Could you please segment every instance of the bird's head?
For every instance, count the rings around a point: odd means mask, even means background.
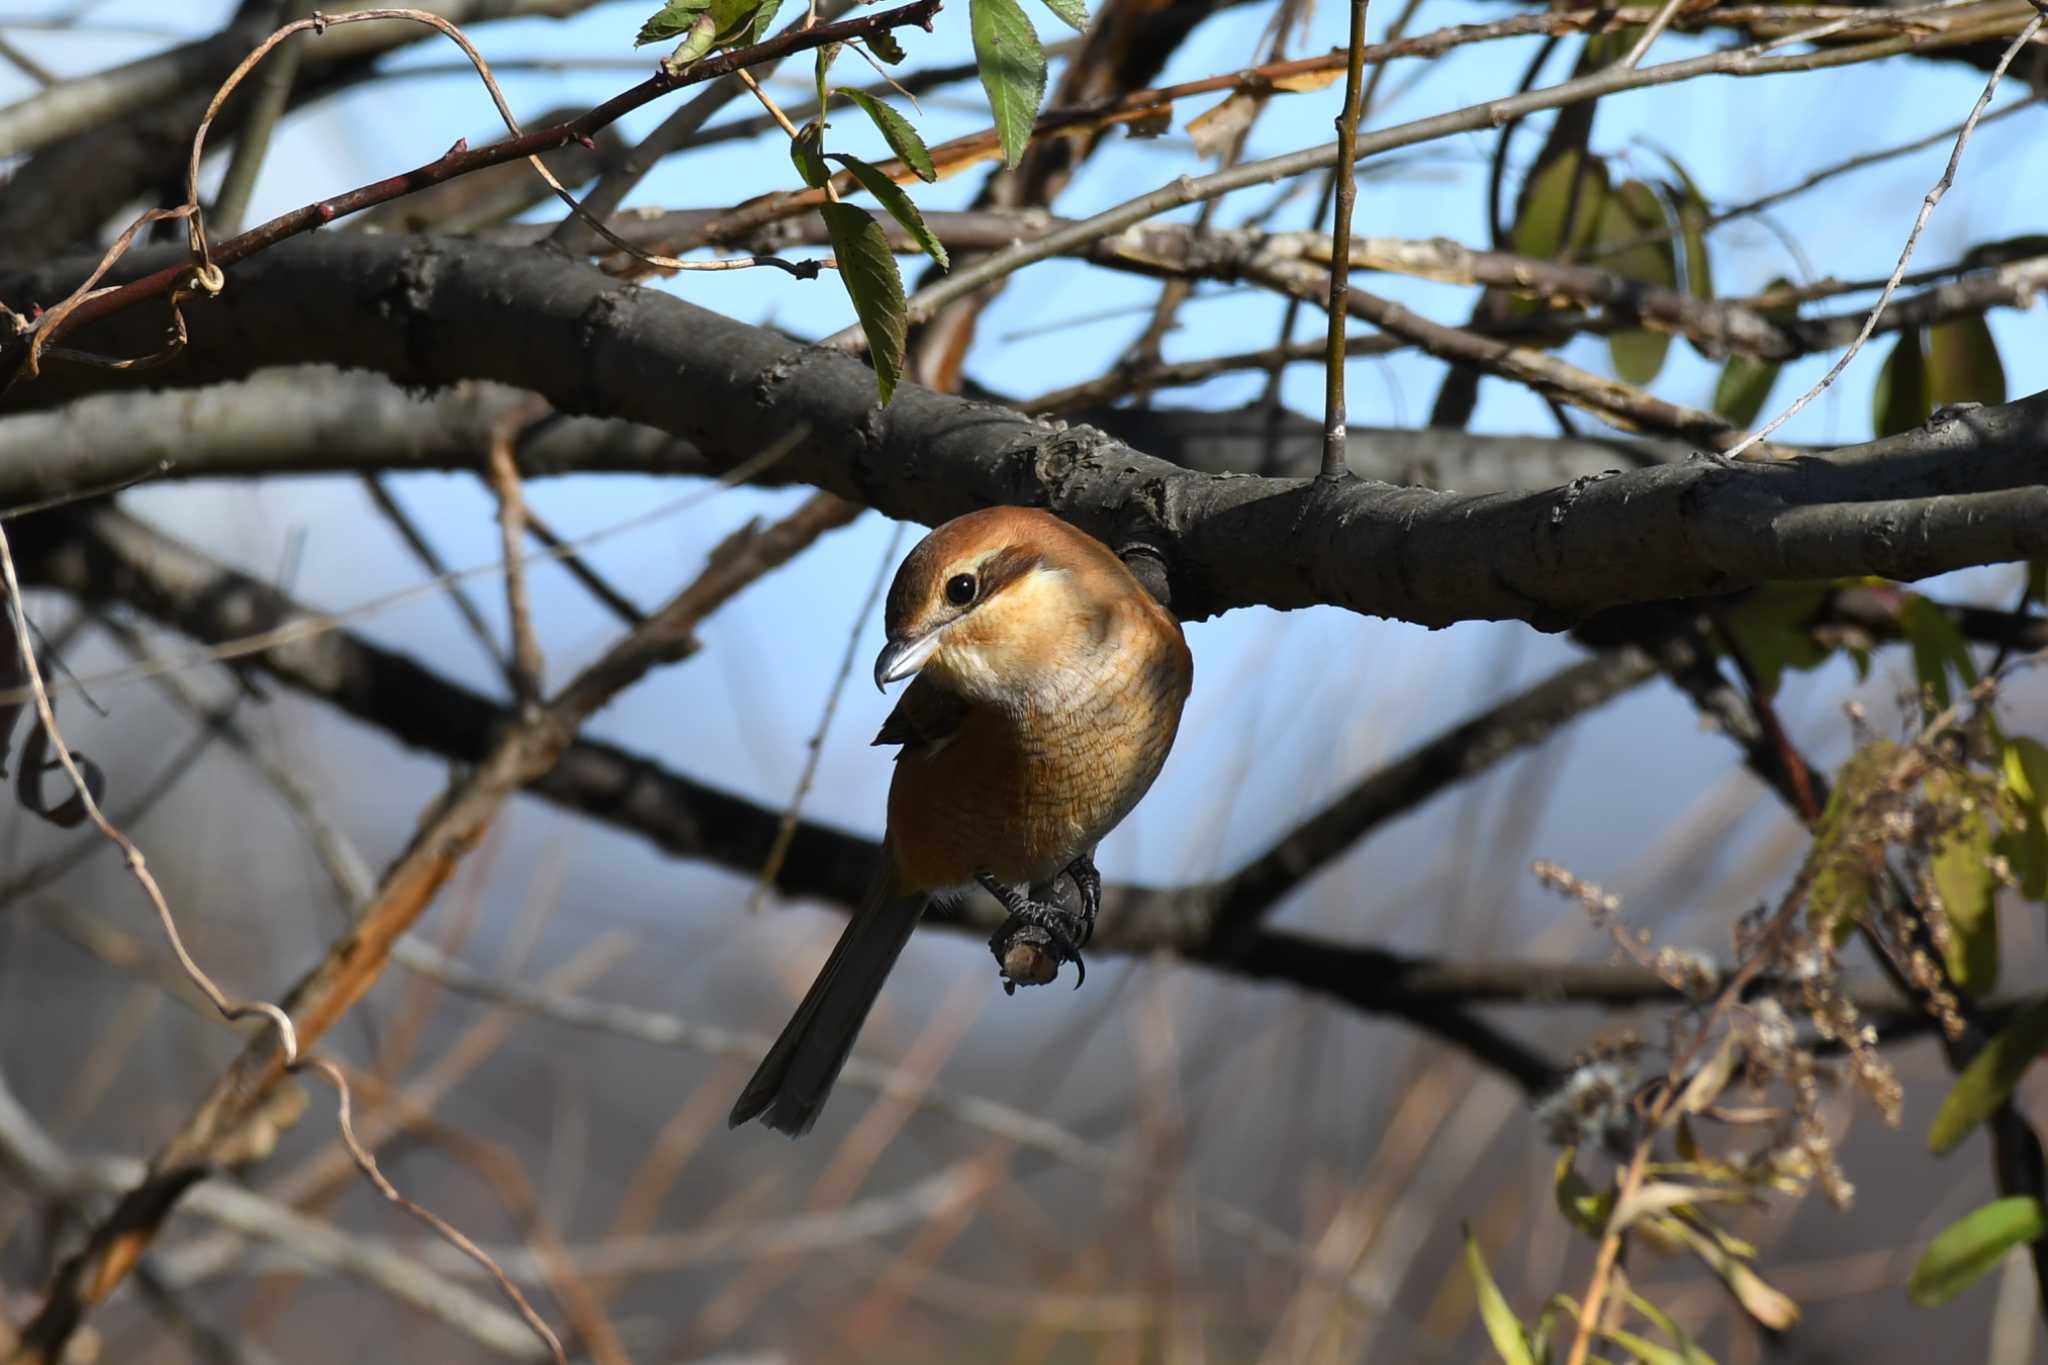
[[[965,515],[937,527],[904,560],[889,591],[885,614],[887,642],[876,662],[874,679],[882,687],[923,670],[960,695],[993,701],[1039,688],[1071,653],[1103,638],[1122,592],[1145,593],[1108,548],[1043,510],[995,506]]]

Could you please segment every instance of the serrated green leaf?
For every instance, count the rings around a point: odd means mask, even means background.
[[[644,22],[635,40],[636,47],[675,38],[686,32],[709,7],[711,0],[669,0],[663,8]]]
[[[1980,999],[1995,986],[1999,964],[1999,942],[1995,900],[1999,885],[1992,868],[1993,830],[1986,802],[1975,795],[1951,772],[1931,772],[1925,785],[1929,798],[1949,813],[1931,861],[1932,876],[1949,929],[1945,958],[1957,985]]]
[[[1668,227],[1664,204],[1653,188],[1639,180],[1626,180],[1604,199],[1594,238],[1600,246],[1621,248],[1603,255],[1608,269],[1628,279],[1660,288],[1675,288],[1678,282],[1676,255],[1670,238],[1638,240],[1664,233]],[[1635,327],[1609,335],[1610,355],[1617,374],[1626,382],[1640,386],[1652,382],[1661,369],[1671,341],[1670,333]]]
[[[1947,1302],[1993,1268],[2013,1247],[2036,1240],[2048,1232],[2048,1219],[2039,1200],[2025,1196],[2000,1199],[1976,1209],[1938,1233],[1914,1267],[1907,1288],[1915,1303],[1932,1308]]]
[[[1482,1323],[1496,1352],[1506,1365],[1537,1365],[1527,1334],[1491,1275],[1480,1249],[1468,1226],[1464,1232],[1465,1255]]]
[[[860,183],[918,243],[923,250],[942,268],[949,267],[948,255],[943,245],[930,230],[917,207],[905,192],[886,175],[871,164],[846,154],[828,153],[828,158],[846,167]]]
[[[923,181],[931,183],[937,180],[936,168],[925,143],[915,128],[903,115],[887,102],[860,90],[840,86],[835,92],[847,98],[864,111],[882,134],[894,154]]]
[[[822,150],[823,127],[818,121],[812,120],[804,125],[789,145],[792,162],[805,184],[812,188],[822,187],[830,177],[830,171],[824,162]]]
[[[867,35],[861,40],[873,56],[885,63],[892,65],[899,64],[906,59],[906,52],[893,34],[887,31],[878,31]]]
[[[745,42],[750,45],[765,41],[784,0],[760,0],[759,8],[745,38]]]
[[[1046,86],[1046,61],[1035,30],[1017,0],[970,0],[970,17],[974,52],[1008,167],[1016,167],[1028,146]]]
[[[855,206],[830,202],[820,206],[839,270],[867,338],[882,404],[887,405],[902,374],[907,342],[907,310],[900,274],[882,227],[869,213]]]
[[[1935,324],[1928,330],[1927,379],[1930,402],[1934,408],[1963,403],[2000,404],[2007,398],[2006,378],[1997,347],[1983,314],[1974,314]]]
[[[1085,0],[1042,0],[1048,10],[1077,32],[1085,32],[1088,16]]]
[[[1929,1149],[1938,1155],[1949,1152],[2004,1103],[2021,1078],[2048,1045],[2048,998],[2039,998],[2023,1009],[1983,1048],[1958,1077],[1936,1115],[1929,1134]]]
[[[1873,397],[1873,422],[1875,434],[1882,437],[1910,430],[1921,425],[1933,409],[1928,394],[1925,362],[1918,327],[1908,327],[1901,332],[1878,374]]]

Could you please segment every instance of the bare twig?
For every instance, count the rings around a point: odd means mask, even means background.
[[[1922,232],[1933,211],[1952,184],[1969,139],[2009,66],[2048,21],[2048,10],[2032,17],[2005,49],[1960,130],[1941,176],[1924,197],[1893,271],[1854,340],[1824,376],[1779,415],[1723,453],[1725,458],[1733,459],[1783,425],[1831,386],[1867,342],[1903,277]]]
[[[490,482],[498,503],[501,551],[505,568],[505,585],[512,640],[511,661],[515,698],[522,709],[537,706],[544,692],[544,659],[532,616],[532,606],[524,568],[524,541],[528,519],[514,450],[521,431],[537,416],[546,412],[546,404],[536,399],[525,411],[508,415],[493,430],[489,446]]]
[[[1323,453],[1319,477],[1328,481],[1347,475],[1346,450],[1345,341],[1352,219],[1356,193],[1356,142],[1360,117],[1368,0],[1351,0],[1348,62],[1343,107],[1336,122],[1337,156],[1331,266],[1329,271]]]

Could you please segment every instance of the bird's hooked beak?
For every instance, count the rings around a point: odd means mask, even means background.
[[[879,654],[875,664],[874,677],[878,689],[886,690],[887,685],[916,673],[927,661],[938,645],[944,627],[931,631],[920,637],[904,640],[890,639]]]

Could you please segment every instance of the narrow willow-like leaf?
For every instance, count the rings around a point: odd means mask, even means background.
[[[827,203],[820,206],[840,272],[866,336],[882,403],[889,403],[902,372],[907,342],[907,312],[900,274],[882,227],[869,213],[857,207],[840,203]]]
[[[1936,1154],[1948,1153],[2003,1104],[2022,1077],[2048,1045],[2048,998],[2041,998],[2021,1010],[2006,1027],[1985,1046],[1958,1077],[1936,1115],[1929,1136],[1929,1148]]]
[[[930,230],[917,207],[905,192],[878,168],[858,158],[839,153],[828,153],[828,158],[846,167],[860,183],[918,243],[921,248],[943,269],[949,266],[948,255],[943,245]]]
[[[1976,1209],[1938,1233],[1916,1265],[1908,1281],[1909,1294],[1923,1307],[1934,1307],[1948,1301],[1997,1265],[2010,1249],[2048,1234],[2048,1219],[2039,1200],[2027,1195],[2000,1199]]]
[[[922,180],[930,184],[937,179],[936,169],[927,146],[913,125],[890,104],[861,90],[839,86],[834,92],[847,98],[866,113],[882,134],[894,154]]]
[[[1467,1267],[1472,1279],[1481,1320],[1495,1351],[1506,1365],[1537,1365],[1525,1329],[1510,1307],[1488,1269],[1482,1252],[1468,1227],[1464,1238]]]
[[[972,36],[980,77],[986,91],[1007,165],[1016,166],[1028,145],[1046,85],[1046,61],[1035,30],[1017,0],[970,0]]]
[[[1647,285],[1669,289],[1677,286],[1677,257],[1667,230],[1665,207],[1655,190],[1640,180],[1628,180],[1604,199],[1594,237],[1601,246],[1620,247],[1605,259],[1606,266],[1615,273]],[[1626,382],[1641,386],[1653,381],[1661,369],[1669,349],[1671,334],[1646,328],[1633,328],[1613,333],[1609,339],[1610,354],[1617,374]]]

